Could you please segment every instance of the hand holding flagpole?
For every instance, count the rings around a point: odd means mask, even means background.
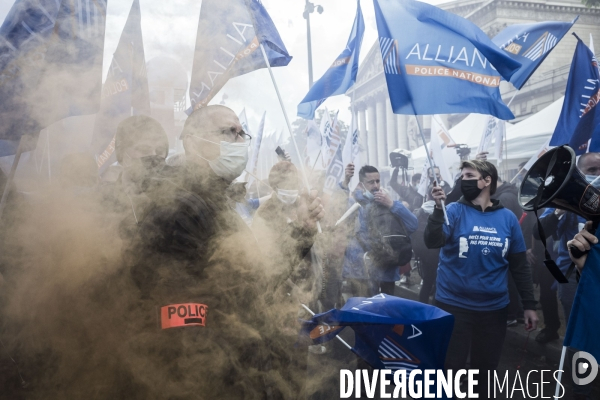
[[[287,113],[281,96],[276,82],[267,56],[264,47],[261,42],[260,46],[263,56],[265,62],[267,66],[273,84],[280,104],[293,145],[296,153],[299,160],[302,161],[302,156],[299,150],[295,137],[294,137],[290,122]],[[311,188],[305,169],[304,163],[300,161],[300,169],[303,180],[306,187],[310,195]],[[322,233],[321,225],[319,221],[317,221],[316,224],[318,232]]]
[[[422,130],[421,125],[417,116],[415,112],[415,117],[424,147],[431,170],[435,179],[435,165],[433,162],[431,155],[427,146],[426,140]],[[444,200],[441,200],[441,205],[444,215],[446,225],[449,225],[449,221],[448,219]],[[437,178],[434,181],[434,187],[438,185]]]

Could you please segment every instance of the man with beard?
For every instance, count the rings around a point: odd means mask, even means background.
[[[263,255],[248,227],[227,201],[226,190],[243,171],[247,163],[250,138],[243,130],[235,113],[225,106],[209,106],[197,110],[187,119],[182,134],[187,159],[176,181],[177,187],[156,200],[147,210],[140,221],[135,246],[138,259],[129,270],[142,298],[136,319],[129,322],[132,330],[130,362],[135,376],[145,384],[156,398],[263,398],[267,391],[292,395],[294,383],[282,378],[278,371],[286,362],[274,354],[285,354],[284,341],[278,339],[281,316],[289,310],[272,302],[273,286],[278,282],[269,282],[266,275],[271,267],[269,254]],[[302,225],[313,228],[324,213],[319,199],[311,198],[307,203],[306,212],[299,216]]]

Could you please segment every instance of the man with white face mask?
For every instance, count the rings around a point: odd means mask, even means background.
[[[273,264],[279,268],[274,274],[280,273],[288,275],[310,251],[317,231],[314,224],[307,224],[307,213],[314,214],[316,220],[320,220],[324,215],[323,207],[320,203],[310,199],[304,194],[300,194],[300,182],[297,169],[291,162],[281,161],[273,166],[269,174],[269,184],[274,192],[270,199],[259,207],[252,225],[252,229],[261,246],[271,257],[279,259]]]
[[[279,304],[275,308],[271,297],[275,284],[267,275],[273,269],[272,257],[261,249],[248,226],[229,204],[226,188],[243,172],[247,162],[250,138],[243,130],[236,115],[231,109],[221,106],[208,106],[194,111],[186,121],[182,134],[186,160],[172,190],[148,209],[140,223],[136,250],[140,257],[130,268],[133,280],[141,291],[142,304],[136,311],[149,315],[148,324],[137,327],[132,341],[140,350],[135,355],[145,359],[144,365],[165,369],[158,374],[168,381],[155,386],[156,398],[190,398],[202,393],[205,398],[239,398],[242,389],[249,392],[264,392],[268,377],[266,356],[272,352],[284,354],[288,349],[278,349],[282,342],[274,338],[281,330],[281,322],[289,311]],[[168,308],[188,313],[189,326],[182,316],[181,325],[171,330],[175,314]],[[311,212],[306,211],[303,222],[309,226],[315,225],[320,211],[317,206]],[[139,374],[147,374],[145,381],[152,382],[157,371],[141,366]],[[278,390],[277,385],[294,385],[294,375],[290,373],[290,378],[271,385],[272,390]],[[156,309],[160,312],[160,330],[156,329]],[[209,311],[196,316],[195,306]],[[151,354],[142,350],[148,348],[161,349]],[[187,385],[178,385],[184,379]],[[289,386],[280,391],[290,391]]]

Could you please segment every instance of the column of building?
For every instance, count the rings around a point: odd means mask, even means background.
[[[376,111],[376,107],[372,97],[368,97],[367,100],[367,130],[368,142],[367,146],[368,154],[367,164],[372,165],[377,164],[377,146],[378,142],[377,137]]]
[[[375,101],[376,116],[377,142],[377,161],[374,165],[377,167],[383,167],[389,163],[388,159],[387,148],[386,115],[385,95],[381,92],[377,94]]]
[[[394,150],[398,148],[397,121],[396,114],[393,113],[389,96],[386,96],[386,120],[387,136],[387,140],[388,154]],[[389,161],[389,154],[388,156],[388,163]]]

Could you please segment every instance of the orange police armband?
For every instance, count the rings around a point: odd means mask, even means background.
[[[165,329],[188,326],[205,326],[208,306],[204,304],[194,303],[186,303],[184,304],[174,304],[161,307],[161,326],[163,330]]]

